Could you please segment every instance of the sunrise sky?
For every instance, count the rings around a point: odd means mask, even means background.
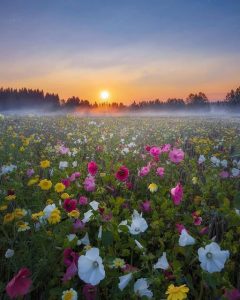
[[[0,86],[38,88],[59,94],[63,99],[74,95],[92,101],[99,101],[100,91],[109,91],[112,101],[121,101],[128,103],[133,100],[154,99],[158,98],[164,100],[170,97],[186,98],[190,92],[204,91],[211,100],[222,99],[229,90],[240,86],[240,1],[234,0],[94,0],[1,0],[0,7]]]

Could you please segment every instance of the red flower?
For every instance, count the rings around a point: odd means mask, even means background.
[[[98,170],[98,168],[97,164],[93,161],[92,161],[88,163],[88,171],[91,176],[95,176]]]
[[[71,183],[70,179],[67,178],[60,181],[62,182],[60,183],[64,184],[64,185],[67,189],[69,187]]]
[[[6,291],[9,297],[12,298],[18,298],[16,297],[27,295],[25,294],[29,293],[29,290],[32,284],[32,280],[29,278],[31,274],[31,271],[27,268],[21,268],[19,271],[11,280],[7,285],[6,287]]]
[[[117,171],[115,175],[116,179],[122,182],[126,181],[127,180],[129,175],[129,171],[127,167],[123,166],[121,166],[118,171]]]
[[[77,200],[75,199],[70,199],[68,198],[64,200],[64,204],[63,205],[64,209],[68,212],[72,212],[71,211],[76,209],[77,204]]]

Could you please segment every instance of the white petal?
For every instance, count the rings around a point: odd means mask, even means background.
[[[93,261],[97,261],[97,260],[99,256],[99,249],[94,247],[92,248],[86,252],[86,257],[91,260]]]
[[[132,278],[132,273],[129,273],[129,274],[121,276],[122,277],[119,277],[120,282],[119,282],[118,286],[121,291],[126,287],[131,280]]]
[[[78,260],[78,273],[85,273],[92,269],[93,265],[93,261],[89,259],[84,255],[81,255]]]

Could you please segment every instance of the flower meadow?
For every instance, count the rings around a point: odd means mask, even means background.
[[[224,120],[197,118],[111,118],[80,118],[72,116],[40,117],[33,116],[17,117],[12,116],[0,117],[0,252],[1,256],[0,273],[0,299],[57,299],[68,300],[87,299],[164,299],[171,300],[194,299],[240,299],[240,123],[238,119]]]

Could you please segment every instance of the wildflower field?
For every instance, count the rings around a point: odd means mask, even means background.
[[[87,299],[158,299],[178,300],[187,299],[240,299],[240,119],[221,120],[202,118],[112,118],[80,118],[72,116],[39,117],[33,116],[24,117],[0,116],[0,123],[0,267],[0,299],[61,299],[66,300]]]

